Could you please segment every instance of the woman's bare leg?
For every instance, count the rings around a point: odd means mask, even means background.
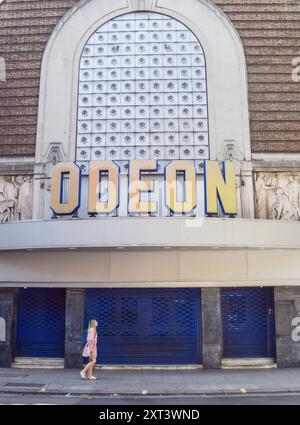
[[[82,371],[82,372],[86,374],[90,371],[89,370],[93,365],[94,364],[93,361],[90,360],[85,366]]]
[[[97,359],[93,359],[89,364],[90,365],[88,369],[88,374],[87,374],[89,379],[94,375],[92,375],[94,364],[95,366],[96,360]]]
[[[86,364],[82,371],[85,375],[86,374],[88,370],[88,366],[89,364],[90,363]]]
[[[92,358],[89,362],[85,367],[82,372],[86,374],[88,377],[89,378],[93,377],[92,376],[92,371],[94,366],[96,362],[96,358]]]

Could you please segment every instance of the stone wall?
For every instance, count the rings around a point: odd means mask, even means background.
[[[278,367],[300,367],[300,327],[299,329],[300,321],[300,287],[292,288],[288,287],[286,288],[280,287],[278,288],[274,287],[275,299],[276,329],[277,351],[277,363]]]
[[[215,4],[224,12],[234,25],[242,40],[246,56],[249,87],[249,104],[252,148],[253,152],[300,152],[299,99],[300,84],[292,80],[293,62],[299,58],[299,25],[300,21],[299,4],[293,0],[280,1],[258,0],[214,0]],[[0,113],[0,155],[34,155],[35,151],[37,118],[41,61],[46,44],[55,26],[67,11],[79,1],[77,0],[5,0],[0,6],[0,57],[6,60],[6,81],[0,81],[0,107],[5,109],[5,113]]]
[[[222,319],[221,306],[221,297],[220,288],[201,288],[202,310],[202,333],[203,355],[203,367],[210,369],[221,368],[221,363],[223,344]]]
[[[15,289],[6,289],[0,288],[0,367],[10,367],[12,361],[14,356],[15,344],[16,316],[16,304],[17,296],[16,298],[17,290]]]
[[[82,349],[83,343],[82,338],[82,334],[84,323],[85,289],[66,289],[66,316],[65,351],[65,368],[80,368],[82,365]]]

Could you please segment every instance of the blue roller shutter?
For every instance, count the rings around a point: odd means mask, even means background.
[[[275,357],[275,335],[274,312],[273,288],[225,288],[221,290],[222,315],[223,319],[223,358],[271,358]]]
[[[29,289],[21,289],[19,293],[18,317],[17,332],[17,356],[26,357],[39,357],[60,358],[64,358],[65,316],[65,289],[49,289],[31,288]]]
[[[157,289],[148,289],[87,289],[86,294],[86,313],[85,327],[87,328],[88,320],[96,318],[99,323],[99,330],[98,363],[105,364],[197,364],[201,363],[201,318],[200,289],[171,289],[167,288]]]

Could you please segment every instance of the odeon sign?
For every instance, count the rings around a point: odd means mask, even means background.
[[[218,161],[204,161],[204,191],[205,215],[217,215],[219,203],[225,215],[233,216],[237,214],[235,176],[233,162],[222,162],[221,167]],[[120,197],[120,190],[125,190],[120,184],[120,169],[114,161],[91,161],[89,174],[88,213],[91,217],[100,214],[110,214],[118,209]],[[166,165],[164,172],[164,181],[165,203],[171,214],[190,214],[197,206],[197,186],[196,171],[192,162],[183,160],[175,160]],[[156,215],[158,205],[157,201],[151,200],[151,194],[156,175],[151,173],[157,172],[157,160],[132,160],[129,165],[127,192],[128,215],[146,214]],[[51,205],[54,217],[62,215],[71,215],[76,216],[81,203],[81,169],[73,162],[57,164],[54,168],[52,176]],[[184,199],[179,199],[177,187],[179,174],[184,177]],[[105,199],[101,188],[101,184],[104,177],[107,181]],[[141,200],[141,195],[147,193],[150,199],[146,201]],[[151,176],[152,180],[143,180],[144,175]],[[64,182],[67,177],[68,186],[66,190]]]

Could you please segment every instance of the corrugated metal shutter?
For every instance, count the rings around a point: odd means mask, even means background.
[[[37,357],[64,358],[65,330],[65,289],[51,289],[47,288],[43,289],[30,288],[28,289],[21,289],[19,293],[18,323],[17,332],[17,355],[23,357]]]
[[[157,289],[131,289],[87,289],[86,294],[86,315],[85,326],[88,327],[88,320],[96,318],[99,323],[98,333],[99,337],[98,356],[98,364],[201,364],[201,314],[200,289],[171,289],[167,288]]]
[[[273,288],[225,288],[221,290],[222,313],[223,319],[223,358],[271,358],[275,357],[275,334],[274,311]]]

